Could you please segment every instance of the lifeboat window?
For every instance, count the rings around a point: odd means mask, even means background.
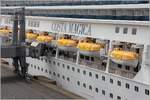
[[[80,73],[80,69],[77,69],[78,73]]]
[[[89,56],[85,56],[85,60],[89,60]]]
[[[136,35],[137,31],[137,28],[133,28],[132,31],[132,35]]]
[[[119,96],[117,96],[117,100],[121,100],[121,97]]]
[[[118,68],[122,68],[122,65],[120,64],[118,64]]]
[[[130,66],[125,66],[126,70],[130,70]]]
[[[105,76],[102,76],[102,80],[105,81]]]
[[[130,87],[130,86],[127,82],[126,84],[126,88],[129,89]]]
[[[134,88],[137,93],[139,90],[139,89],[136,85]]]
[[[110,98],[113,98],[113,94],[111,92],[110,94]]]
[[[123,30],[123,34],[127,34],[128,32],[128,28],[124,28]]]
[[[105,90],[102,90],[102,94],[105,95]]]
[[[77,84],[80,85],[80,81],[77,81]]]
[[[86,88],[86,84],[84,83],[83,82],[83,87]]]
[[[148,95],[150,94],[148,89],[145,89],[145,94]]]
[[[89,84],[89,89],[92,90],[92,86],[90,85]]]
[[[98,79],[98,74],[95,74],[96,79]]]
[[[94,57],[91,57],[91,61],[94,61]]]
[[[95,90],[98,94],[98,88],[95,88]]]
[[[60,74],[57,74],[57,77],[60,77]]]
[[[116,27],[115,30],[116,33],[119,33],[120,29],[119,27]]]
[[[114,84],[113,83],[113,79],[110,79],[110,83]]]
[[[90,71],[89,74],[90,78],[92,75],[92,73]]]
[[[118,86],[121,86],[121,82],[119,81],[117,81]]]

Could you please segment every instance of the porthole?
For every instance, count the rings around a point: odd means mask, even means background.
[[[134,89],[137,93],[139,90],[140,89],[136,86],[135,85]]]
[[[89,84],[89,89],[92,90],[92,86],[90,85]]]
[[[84,83],[83,82],[83,87],[86,88],[86,84]]]
[[[89,76],[92,77],[92,73],[90,72],[89,71]]]
[[[148,95],[150,94],[149,90],[147,89],[145,89],[145,94]]]
[[[86,71],[84,69],[83,74],[86,75]]]
[[[70,68],[69,64],[67,67],[68,71]]]
[[[58,79],[60,76],[60,74],[57,74]]]
[[[68,76],[67,79],[68,83],[70,80],[70,78]]]
[[[110,94],[110,98],[113,98],[113,94],[111,92]]]
[[[77,69],[77,72],[80,73],[80,69]]]
[[[105,81],[105,76],[102,76],[102,80]]]
[[[99,93],[97,92],[99,91],[98,88],[95,88],[95,92]]]
[[[105,90],[102,90],[102,94],[105,95]]]
[[[98,79],[98,74],[95,74],[96,79]]]
[[[76,68],[72,67],[72,71],[76,70],[74,69]]]
[[[110,79],[110,83],[113,84],[113,79]]]
[[[127,82],[126,84],[126,88],[129,89],[130,87],[130,86]]]
[[[121,100],[121,97],[119,96],[117,96],[117,100]]]
[[[120,86],[121,86],[121,82],[119,81],[117,81],[117,85]]]
[[[79,86],[80,85],[80,81],[77,81],[77,85]]]

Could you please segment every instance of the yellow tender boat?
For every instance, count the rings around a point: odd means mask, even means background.
[[[1,36],[5,36],[9,35],[12,31],[11,29],[5,28],[0,28],[0,34]]]
[[[58,39],[57,41],[57,45],[60,46],[75,47],[77,46],[77,41],[70,39]]]
[[[53,37],[51,36],[47,36],[41,35],[39,36],[38,36],[36,40],[41,43],[50,43],[53,39]]]
[[[116,63],[125,65],[132,66],[136,67],[138,63],[138,54],[134,52],[128,51],[124,51],[118,48],[115,48],[114,50],[110,52],[109,56],[110,56],[112,61]]]
[[[36,39],[38,36],[38,34],[30,32],[29,32],[27,33],[26,34],[26,38],[29,40],[36,40]]]

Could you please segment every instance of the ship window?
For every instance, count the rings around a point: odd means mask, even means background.
[[[56,74],[54,71],[53,73],[54,77]]]
[[[83,72],[84,76],[86,73],[85,69]]]
[[[111,92],[110,94],[110,98],[113,98],[113,94]]]
[[[132,35],[136,35],[137,31],[136,27],[135,29],[134,27],[132,30]]]
[[[51,71],[49,71],[49,74],[51,74]]]
[[[98,94],[98,88],[95,88],[95,90]]]
[[[40,69],[39,65],[38,67],[38,71]]]
[[[36,65],[34,65],[35,70],[36,69]]]
[[[65,76],[63,74],[62,78],[65,79]]]
[[[119,33],[120,29],[119,27],[116,27],[115,30],[116,33]]]
[[[83,59],[84,59],[84,55],[80,55],[80,58]]]
[[[45,59],[46,64],[47,63],[47,59]]]
[[[32,63],[31,66],[32,67],[33,67]]]
[[[74,69],[76,68],[72,67],[72,71],[76,70]]]
[[[68,76],[67,79],[68,83],[70,80],[70,78]]]
[[[136,85],[134,88],[137,93],[139,90],[139,89]]]
[[[123,30],[123,34],[127,34],[128,30],[128,28],[124,28]]]
[[[148,89],[145,89],[145,94],[148,95],[150,94]]]
[[[98,74],[95,74],[96,79],[98,79]]]
[[[130,86],[127,82],[126,84],[126,88],[129,89],[130,87]]]
[[[89,72],[89,76],[92,76],[92,74],[93,73]]]
[[[62,64],[63,68],[65,67],[64,63],[63,66]]]
[[[58,66],[61,64],[57,63],[57,67]]]
[[[84,83],[83,82],[83,87],[86,88],[86,84]]]
[[[119,81],[117,81],[118,86],[121,86],[121,82]]]
[[[77,81],[77,84],[80,85],[80,81]]]
[[[130,66],[125,66],[126,71],[127,70],[130,70]]]
[[[46,68],[45,72],[47,73],[48,72]]]
[[[68,64],[67,69],[70,69],[70,66]]]
[[[80,73],[80,69],[77,69],[78,73]]]
[[[49,62],[50,63],[51,63],[50,59]]]
[[[91,61],[94,61],[94,57],[91,57]]]
[[[92,90],[92,86],[90,85],[89,84],[89,89]]]
[[[102,94],[105,95],[105,90],[102,90]]]
[[[102,76],[102,80],[105,81],[105,76]]]
[[[110,79],[110,83],[114,84],[113,83],[113,79]]]
[[[57,74],[57,77],[60,77],[60,74]]]
[[[89,60],[89,56],[85,56],[85,60]]]
[[[117,96],[117,100],[121,100],[121,97],[119,96]]]
[[[53,61],[53,65],[55,65],[55,61]]]

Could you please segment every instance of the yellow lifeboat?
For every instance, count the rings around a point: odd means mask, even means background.
[[[30,31],[26,33],[26,37],[28,41],[32,41],[36,40],[36,39],[38,36],[38,34],[33,32],[34,31]]]
[[[136,66],[138,63],[138,57],[139,57],[137,53],[130,51],[125,51],[119,48],[116,48],[110,52],[109,56],[110,56],[112,61],[116,63],[126,65],[133,66],[137,67]]]
[[[45,31],[44,33],[38,36],[36,40],[41,43],[49,43],[53,40],[53,36],[48,35],[47,31],[46,33]]]
[[[8,36],[11,32],[12,34],[12,32],[11,28],[10,30],[7,26],[3,28],[0,28],[0,36]]]
[[[104,54],[104,46],[102,44],[98,43],[94,43],[88,40],[83,40],[79,42],[77,48],[79,49],[80,53],[87,55],[92,55],[99,56],[100,54]]]
[[[77,50],[76,48],[78,41],[76,40],[70,39],[66,39],[62,38],[57,40],[57,45],[59,49],[65,50],[69,51],[68,50],[72,51]]]

